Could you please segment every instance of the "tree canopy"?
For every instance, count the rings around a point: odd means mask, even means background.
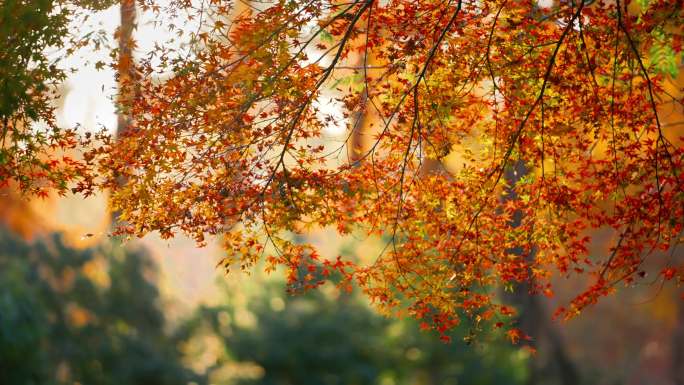
[[[684,224],[683,149],[681,132],[663,123],[659,111],[667,105],[681,106],[682,99],[665,86],[677,75],[682,50],[682,1],[642,0],[536,2],[528,0],[366,1],[283,0],[249,3],[245,10],[236,10],[237,2],[216,0],[199,3],[177,0],[164,7],[149,1],[139,2],[161,16],[181,15],[200,24],[191,30],[184,25],[169,27],[191,38],[182,49],[158,46],[135,64],[135,74],[122,83],[123,108],[131,122],[118,140],[105,137],[84,158],[93,171],[76,189],[85,193],[104,188],[112,189],[112,207],[121,214],[117,233],[141,236],[156,230],[166,238],[182,231],[203,244],[207,235],[222,235],[228,255],[220,265],[246,269],[263,260],[269,270],[285,265],[292,289],[315,288],[332,275],[342,276],[340,287],[356,284],[385,313],[410,313],[426,327],[443,333],[458,324],[463,316],[508,327],[514,309],[500,302],[498,290],[525,283],[532,294],[553,295],[553,276],[587,280],[588,287],[557,313],[569,319],[621,284],[646,280],[646,265],[654,269],[658,280],[682,280],[684,272],[675,259]],[[341,235],[360,234],[385,241],[383,252],[358,258],[323,259],[315,247],[296,237],[315,227],[334,227]],[[596,230],[612,232],[612,243],[601,256],[588,254]],[[331,141],[330,127],[346,127],[346,137]],[[526,337],[513,327],[508,334],[513,341]]]
[[[61,59],[74,54],[79,48],[91,44],[100,44],[100,36],[94,32],[81,34],[69,30],[69,22],[83,18],[84,11],[104,9],[115,2],[110,0],[6,0],[0,6],[0,188],[15,182],[23,190],[44,196],[51,190],[63,193],[67,190],[68,184],[81,178],[88,173],[88,166],[69,153],[79,146],[79,138],[75,129],[58,126],[55,115],[56,101],[59,97],[59,85],[65,80],[68,69],[62,65]]]

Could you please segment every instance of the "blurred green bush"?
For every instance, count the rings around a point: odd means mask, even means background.
[[[29,244],[0,229],[0,384],[24,385],[43,384],[120,385],[191,384],[334,385],[521,384],[525,380],[527,364],[525,354],[504,342],[466,346],[462,341],[468,330],[456,331],[453,344],[443,344],[436,335],[420,331],[416,322],[384,319],[357,296],[341,294],[329,286],[296,296],[287,296],[283,282],[254,276],[244,279],[234,276],[221,280],[222,299],[215,306],[201,306],[171,331],[153,279],[155,267],[145,252],[108,244],[82,251],[68,247],[57,233],[48,239]]]
[[[195,347],[195,351],[206,351],[207,345],[221,346],[214,362],[206,371],[212,383],[224,383],[217,380],[226,376],[225,366],[232,370],[233,383],[271,385],[378,385],[521,384],[525,382],[527,366],[526,352],[519,350],[501,339],[468,346],[462,341],[469,331],[465,328],[460,328],[452,334],[453,343],[444,344],[435,333],[420,331],[418,323],[411,319],[400,320],[384,318],[363,302],[361,296],[342,294],[332,287],[327,286],[302,294],[287,296],[282,281],[262,280],[252,276],[241,282],[223,285],[224,294],[220,306],[201,306],[193,317],[181,328],[182,339],[205,345]],[[235,361],[247,364],[243,373],[234,365]]]
[[[17,385],[43,384],[161,385],[184,384],[200,378],[182,365],[175,343],[165,332],[165,320],[156,287],[145,277],[154,267],[145,253],[108,245],[93,249],[79,250],[67,247],[57,233],[45,241],[28,244],[5,231],[0,231],[0,384]]]

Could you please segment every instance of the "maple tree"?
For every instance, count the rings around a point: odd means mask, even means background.
[[[46,196],[49,190],[65,193],[70,183],[79,180],[89,172],[87,164],[71,156],[70,152],[78,148],[81,139],[74,127],[64,128],[57,125],[55,117],[56,102],[59,97],[59,86],[66,78],[67,69],[63,65],[62,60],[74,54],[81,47],[101,44],[100,35],[93,32],[80,34],[69,30],[69,22],[83,18],[87,11],[104,9],[112,4],[113,0],[6,0],[0,6],[0,187],[16,184],[22,191]]]
[[[553,295],[552,277],[563,276],[589,280],[590,286],[556,314],[568,319],[622,284],[644,280],[646,260],[658,259],[660,280],[683,281],[684,270],[674,259],[684,226],[683,139],[661,123],[658,110],[667,103],[683,103],[663,87],[676,73],[681,54],[683,12],[680,1],[561,1],[545,7],[530,0],[365,1],[279,0],[254,5],[236,15],[232,2],[215,0],[198,5],[178,0],[165,7],[146,1],[140,4],[161,14],[182,14],[200,22],[196,30],[177,29],[191,37],[189,48],[158,47],[136,63],[136,75],[122,85],[131,119],[118,141],[107,138],[85,158],[99,167],[99,177],[81,184],[78,189],[112,188],[112,206],[123,222],[116,233],[141,236],[156,230],[165,238],[183,231],[202,245],[207,235],[222,235],[228,254],[220,265],[246,269],[263,260],[269,270],[285,265],[292,289],[314,288],[336,273],[343,288],[355,282],[378,307],[388,313],[408,313],[421,320],[423,328],[444,332],[458,324],[464,315],[508,329],[512,342],[527,337],[512,325],[513,308],[500,302],[496,288],[527,282],[530,292]],[[333,226],[342,236],[355,232],[386,241],[383,252],[356,260],[348,258],[324,259],[312,245],[293,240],[311,228]],[[616,236],[606,255],[588,255],[592,229],[610,229]],[[326,139],[326,128],[346,124],[348,137],[339,144]],[[349,146],[362,127],[371,139],[369,147]],[[343,119],[324,112],[327,99],[334,99],[344,114]],[[374,122],[359,124],[367,115],[375,116]]]

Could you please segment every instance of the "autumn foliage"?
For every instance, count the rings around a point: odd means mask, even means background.
[[[586,278],[589,286],[557,314],[570,318],[620,285],[643,279],[646,259],[660,266],[660,280],[683,281],[684,270],[673,258],[684,228],[684,139],[658,117],[663,105],[681,105],[683,100],[664,88],[676,74],[681,52],[683,14],[681,1],[559,1],[545,8],[533,1],[514,0],[448,1],[272,1],[236,14],[231,1],[212,0],[201,7],[179,0],[166,7],[143,3],[161,15],[182,13],[201,23],[197,31],[178,29],[191,37],[191,48],[177,50],[159,47],[137,63],[136,74],[125,87],[132,96],[124,107],[133,120],[123,136],[92,148],[85,158],[97,172],[79,184],[78,190],[113,189],[112,204],[123,222],[117,233],[141,236],[156,230],[166,237],[185,232],[202,245],[207,235],[221,235],[228,253],[220,265],[246,269],[263,260],[269,270],[285,265],[293,289],[316,287],[334,274],[343,288],[355,282],[380,309],[392,314],[407,312],[424,322],[423,327],[445,332],[466,316],[502,327],[511,325],[512,308],[500,302],[499,290],[525,281],[535,293],[553,294],[552,277]],[[294,236],[319,227],[334,227],[340,235],[358,234],[383,240],[386,246],[379,255],[327,259]],[[611,230],[614,239],[606,255],[589,255],[592,230]],[[347,127],[347,136],[335,143],[325,132],[332,124]],[[369,147],[360,150],[347,145],[358,134],[373,136]],[[330,115],[324,107],[333,98],[344,112],[344,119]],[[360,121],[370,114],[377,117],[359,134]],[[510,340],[526,337],[510,327]]]
[[[61,85],[70,69],[63,66],[60,59],[72,55],[84,46],[99,44],[97,33],[80,33],[69,30],[69,21],[82,19],[84,11],[104,9],[112,4],[113,0],[6,0],[0,6],[0,187],[16,186],[22,191],[46,197],[50,190],[63,194],[68,190],[68,185],[81,180],[90,173],[88,164],[74,156],[73,151],[79,148],[81,139],[74,127],[64,128],[57,125],[55,113]]]

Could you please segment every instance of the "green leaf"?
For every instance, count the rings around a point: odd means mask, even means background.
[[[674,78],[677,77],[679,70],[679,62],[681,58],[674,50],[672,46],[671,38],[666,37],[662,31],[655,31],[654,34],[655,39],[649,51],[649,60],[655,72],[662,74],[666,74]]]
[[[648,8],[650,4],[650,0],[636,0],[637,3],[641,9],[641,12],[645,12]]]
[[[329,43],[333,43],[334,40],[332,35],[328,32],[326,30],[322,30],[319,35],[322,42]]]

